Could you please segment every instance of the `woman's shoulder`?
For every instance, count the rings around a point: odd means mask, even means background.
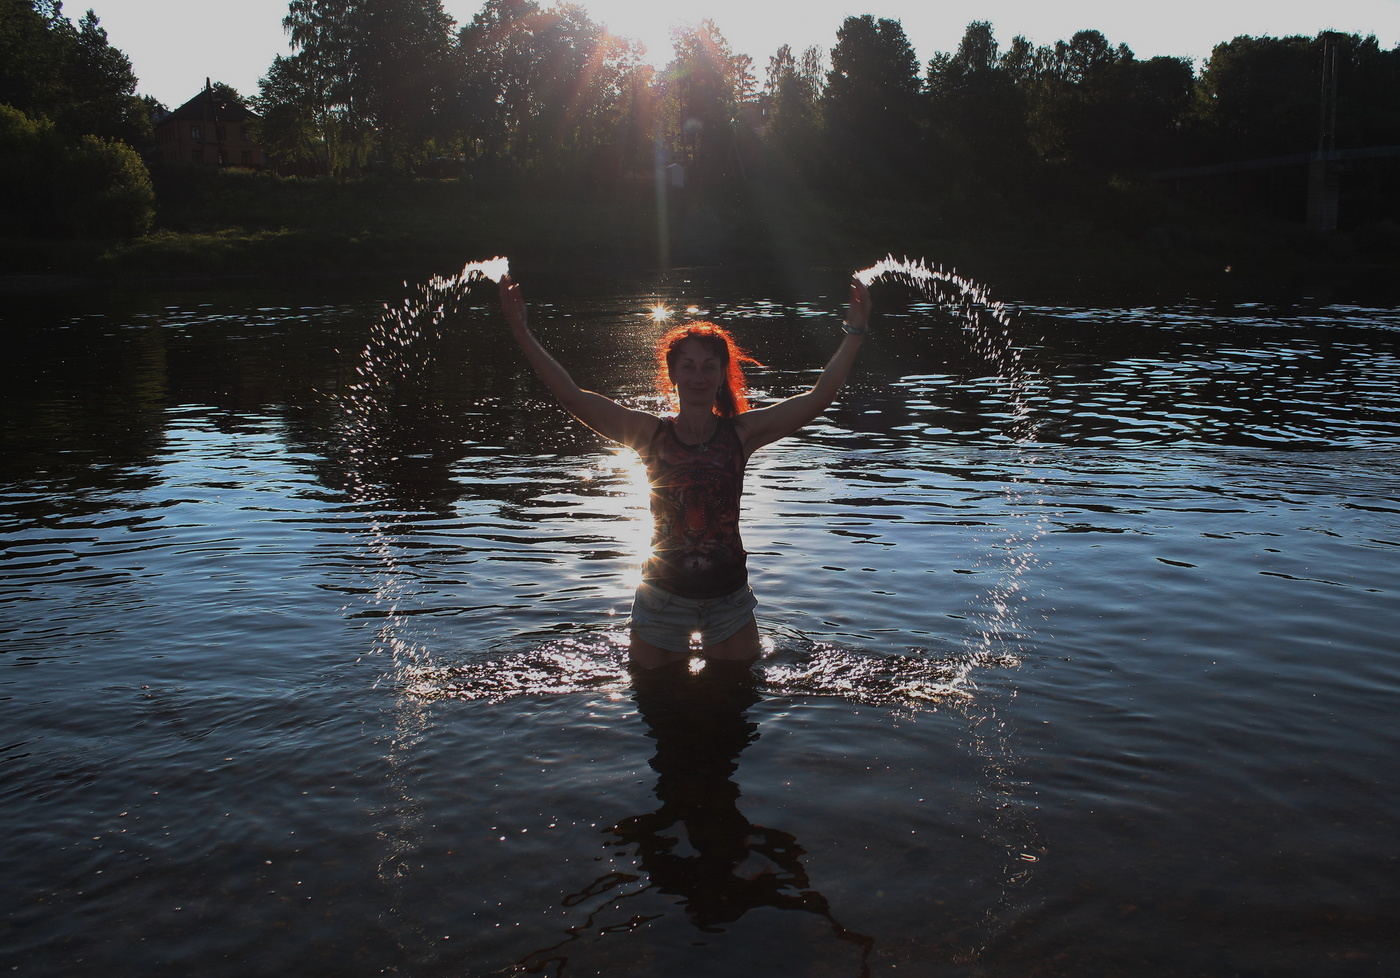
[[[632,446],[640,453],[645,456],[653,452],[657,441],[668,433],[674,430],[675,418],[671,416],[651,416],[651,423],[645,425],[638,442]]]

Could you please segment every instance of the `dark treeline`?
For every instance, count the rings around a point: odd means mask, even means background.
[[[91,10],[75,25],[62,15],[60,0],[0,0],[0,218],[5,236],[117,237],[143,234],[152,224],[154,197],[149,174],[138,151],[150,146],[152,104],[135,95],[137,81],[128,58],[111,45]]]
[[[260,138],[283,172],[346,179],[445,172],[481,188],[535,188],[644,202],[661,166],[692,209],[849,210],[851,200],[890,202],[884,212],[958,229],[1033,214],[1092,226],[1153,223],[1167,205],[1154,174],[1180,167],[1316,151],[1325,119],[1338,150],[1400,143],[1400,51],[1356,35],[1236,39],[1217,45],[1199,73],[1187,58],[1142,58],[1093,29],[1038,48],[1019,35],[1002,44],[988,22],[971,22],[957,48],[921,61],[898,21],[870,15],[846,18],[829,49],[778,49],[763,66],[735,53],[717,25],[708,21],[675,33],[670,61],[657,70],[637,43],[596,24],[579,6],[544,7],[532,0],[488,0],[467,25],[454,23],[437,0],[291,0],[284,21],[290,52],[273,60],[249,104],[262,116]],[[7,169],[5,206],[36,226],[43,211],[31,195],[15,193],[17,172],[33,180],[78,158],[108,153],[107,195],[139,212],[143,181],[118,146],[149,150],[151,103],[136,96],[130,62],[110,46],[90,11],[76,27],[62,17],[58,0],[0,0],[0,149]],[[1395,167],[1386,161],[1353,180],[1363,191],[1345,215],[1349,226],[1396,223]],[[49,227],[60,232],[141,233],[150,214],[96,229],[76,218]],[[1323,57],[1336,57],[1334,116],[1324,113]],[[1302,197],[1278,208],[1288,216],[1301,220]],[[1218,195],[1236,195],[1237,185],[1200,189]]]

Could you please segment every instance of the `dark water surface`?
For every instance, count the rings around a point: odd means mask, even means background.
[[[701,670],[683,690],[634,684],[624,668],[625,621],[648,528],[635,460],[570,422],[547,400],[507,338],[489,285],[473,288],[440,319],[412,314],[416,285],[369,284],[6,297],[0,509],[0,971],[23,975],[929,975],[1382,975],[1400,970],[1400,724],[1400,308],[1371,299],[1165,296],[1060,303],[1008,294],[1010,348],[994,322],[892,281],[874,287],[883,314],[845,396],[821,421],[750,463],[746,539],[769,650],[752,681]],[[781,277],[698,272],[606,285],[526,283],[538,332],[585,384],[649,407],[651,304],[694,305],[730,325],[766,366],[752,374],[759,402],[803,389],[836,344],[844,273]]]

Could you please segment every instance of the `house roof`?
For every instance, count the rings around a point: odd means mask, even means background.
[[[201,121],[240,122],[251,118],[255,119],[260,117],[239,101],[223,97],[212,88],[206,79],[206,88],[193,98],[159,119],[159,122],[174,121]]]

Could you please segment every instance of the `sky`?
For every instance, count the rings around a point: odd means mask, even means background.
[[[1037,46],[1067,39],[1081,29],[1097,29],[1113,44],[1126,43],[1138,57],[1173,56],[1204,60],[1214,45],[1241,35],[1264,36],[1315,35],[1324,29],[1375,37],[1385,49],[1400,46],[1400,0],[1175,0],[1152,4],[1131,0],[850,0],[583,0],[592,17],[616,33],[640,39],[658,64],[670,59],[669,25],[712,19],[736,53],[751,55],[760,83],[770,56],[785,42],[798,54],[812,44],[829,50],[845,16],[866,14],[899,20],[923,65],[938,52],[955,50],[969,21],[989,20],[1003,49],[1020,33]],[[258,93],[258,82],[276,55],[291,53],[281,26],[288,0],[68,0],[63,13],[75,21],[91,7],[112,43],[131,59],[141,95],[151,95],[173,109],[198,93],[207,77],[232,86],[246,97]],[[442,0],[446,11],[464,25],[482,7],[482,0]]]

